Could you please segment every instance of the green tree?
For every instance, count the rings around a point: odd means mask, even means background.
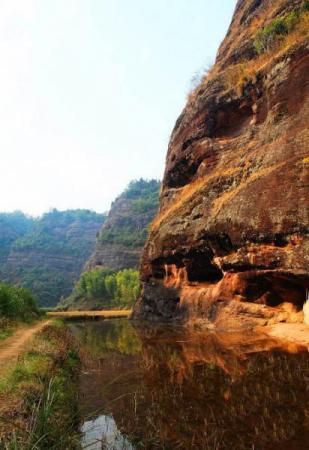
[[[133,269],[126,269],[116,272],[106,268],[98,267],[86,272],[84,272],[75,286],[72,294],[68,299],[63,302],[65,305],[66,302],[73,303],[75,299],[100,300],[102,308],[117,307],[122,307],[131,308],[139,296],[140,291],[139,272]]]

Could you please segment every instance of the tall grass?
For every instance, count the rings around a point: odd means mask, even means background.
[[[30,417],[28,429],[24,433],[27,437],[23,440],[17,435],[19,434],[14,431],[11,442],[5,445],[5,450],[32,450],[44,448],[44,444],[49,433],[49,420],[52,414],[55,398],[55,390],[53,386],[53,380],[52,377],[46,387],[44,386],[43,392],[36,403],[33,405],[33,409]]]
[[[2,380],[0,387],[0,448],[7,450],[68,450],[79,449],[77,393],[79,366],[79,355],[75,342],[66,327],[58,322],[56,326],[47,326],[35,340],[28,351]]]

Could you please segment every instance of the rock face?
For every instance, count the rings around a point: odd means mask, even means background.
[[[308,44],[308,2],[293,0],[239,0],[228,33],[218,52],[215,66],[191,95],[173,130],[168,149],[159,213],[153,224],[144,252],[141,265],[142,295],[135,308],[134,317],[153,320],[194,319],[224,327],[247,326],[289,320],[302,320],[301,312],[309,282],[308,203],[309,195],[308,158],[308,79],[309,67]],[[274,25],[276,19],[286,22],[295,16],[295,25],[280,35],[272,34],[268,50],[261,54],[257,53],[257,37],[266,35],[267,25]]]
[[[142,179],[140,180],[131,182],[125,191],[112,203],[111,208],[106,221],[103,225],[98,235],[96,245],[93,252],[85,266],[86,271],[90,270],[95,267],[102,266],[117,271],[127,268],[138,268],[143,247],[147,237],[148,231],[148,227],[157,212],[158,207],[160,183],[156,180],[147,181]]]

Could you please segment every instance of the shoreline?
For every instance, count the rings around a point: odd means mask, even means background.
[[[223,329],[222,326],[218,327],[214,324],[205,323],[198,321],[200,326],[205,326],[206,330],[218,332],[224,331],[233,333],[234,332],[238,332],[246,334],[249,330],[268,336],[289,344],[296,344],[306,347],[309,351],[309,326],[304,323],[294,322],[281,322],[268,325],[259,325],[247,328],[239,327]],[[101,310],[99,311],[67,311],[51,312],[47,313],[47,317],[59,318],[71,320],[97,320],[101,319],[130,318],[133,310]],[[164,322],[165,323],[187,326],[189,323],[176,321]],[[152,323],[159,323],[157,322],[149,321]]]
[[[46,316],[53,318],[59,318],[71,320],[96,319],[105,319],[124,318],[128,318],[132,315],[132,310],[98,310],[90,311],[92,310],[78,311],[56,311],[48,312]]]

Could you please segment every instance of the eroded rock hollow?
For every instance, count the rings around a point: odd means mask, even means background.
[[[152,225],[150,235],[143,254],[141,266],[142,294],[135,308],[134,317],[153,320],[188,319],[201,320],[226,327],[236,325],[264,324],[272,321],[301,320],[301,312],[309,285],[308,203],[309,196],[308,80],[309,67],[308,44],[308,2],[293,0],[239,0],[228,33],[218,52],[215,65],[191,94],[183,111],[176,122],[169,144],[159,212]],[[287,27],[270,32],[266,31],[277,21]]]

